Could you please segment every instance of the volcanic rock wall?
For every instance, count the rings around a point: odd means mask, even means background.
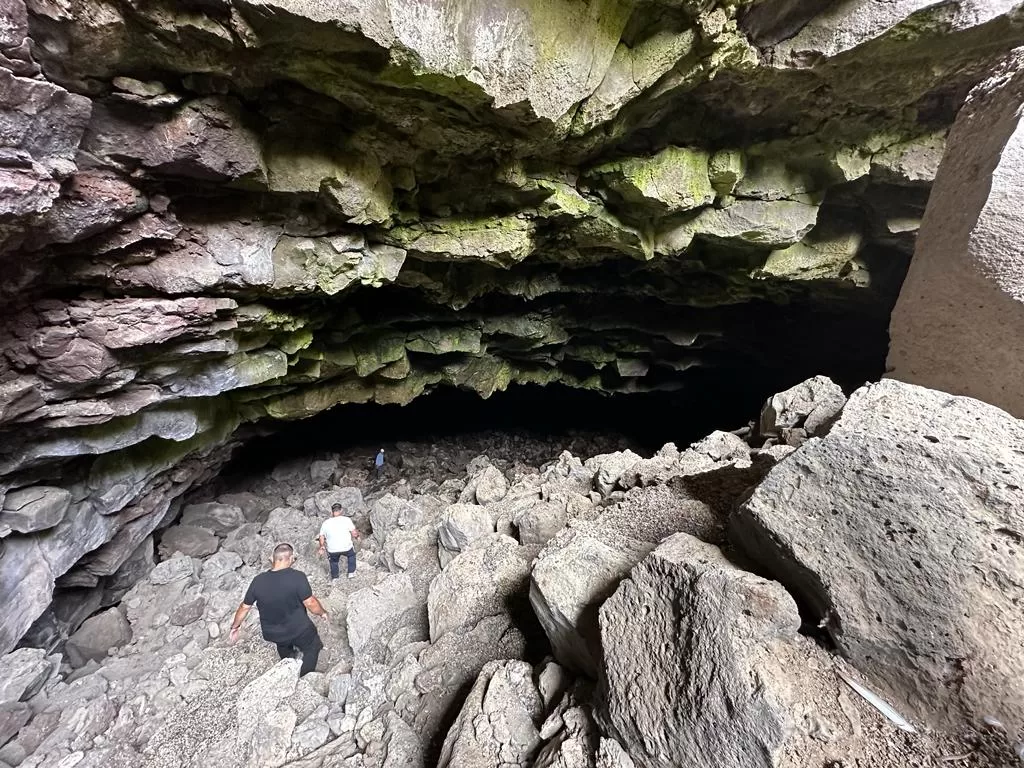
[[[888,312],[899,288],[949,126],[967,91],[1024,38],[1017,10],[1001,2],[821,4],[511,0],[438,5],[415,0],[368,3],[279,1],[3,0],[0,32],[0,265],[3,269],[0,377],[0,581],[5,611],[0,624],[0,651],[10,649],[46,610],[55,586],[104,605],[114,599],[135,551],[153,530],[174,518],[180,494],[217,471],[245,422],[307,417],[341,402],[405,403],[438,385],[465,387],[486,395],[515,383],[556,383],[617,393],[686,387],[696,371],[785,371],[793,382],[818,371],[861,378],[881,368]],[[58,600],[42,621],[57,635],[71,622]]]

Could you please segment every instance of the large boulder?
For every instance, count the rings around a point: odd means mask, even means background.
[[[59,669],[60,656],[48,657],[44,650],[35,648],[22,648],[0,657],[0,705],[27,700],[36,694]]]
[[[240,692],[236,706],[237,722],[234,743],[236,754],[242,758],[241,764],[250,768],[276,768],[284,763],[297,718],[295,712],[284,701],[296,691],[300,663],[293,659],[284,659],[251,682]]]
[[[225,536],[247,522],[242,509],[237,506],[211,502],[212,503],[195,504],[185,507],[181,521],[183,525],[195,526],[209,529],[219,536]]]
[[[850,671],[798,632],[801,621],[795,601],[781,585],[736,567],[719,548],[682,533],[668,538],[632,572],[600,610],[603,702],[598,718],[636,764],[656,768],[707,764],[709,754],[720,768],[804,768],[810,766],[855,764],[859,760],[872,765],[915,764],[925,756],[910,750],[897,756],[887,738],[865,739],[862,718],[876,717],[854,701],[830,666],[847,675]],[[631,764],[616,760],[609,765]]]
[[[381,662],[387,657],[387,641],[402,628],[409,627],[418,630],[421,637],[426,637],[426,620],[424,607],[416,595],[409,577],[405,574],[391,574],[375,586],[357,590],[348,597],[346,621],[349,645],[355,655],[363,654]]]
[[[577,671],[596,678],[600,655],[598,639],[598,610],[632,568],[669,534],[684,531],[710,541],[719,541],[723,538],[722,522],[706,505],[669,486],[631,489],[623,502],[607,509],[595,519],[579,521],[558,533],[539,554],[531,574],[529,598],[535,612],[551,643],[554,654],[559,661]]]
[[[1024,602],[1024,560],[1020,556],[1024,517],[1024,424],[994,406],[886,379],[856,391],[826,438],[808,442],[770,472],[732,521],[731,538],[759,565],[793,590],[805,604],[809,618],[820,622],[842,652],[902,709],[939,725],[994,716],[1017,729],[1024,723],[1024,628],[1020,607]]]
[[[543,702],[533,682],[531,665],[522,661],[495,661],[487,664],[482,670],[445,739],[437,768],[491,768],[498,765],[526,765],[540,743],[538,724],[543,715]]]
[[[504,498],[509,489],[508,481],[500,470],[495,466],[488,464],[473,475],[460,495],[460,503],[471,503],[475,502],[482,505],[488,505],[499,501]]]
[[[450,632],[422,650],[416,660],[421,670],[415,679],[415,689],[420,695],[412,715],[417,731],[421,733],[437,733],[450,717],[462,694],[471,686],[486,663],[497,660],[522,658],[526,654],[527,644],[523,633],[512,624],[506,615],[484,618],[471,628]]]
[[[411,502],[402,499],[389,493],[375,501],[370,511],[370,520],[373,536],[382,545],[386,540],[390,531],[397,529],[409,529],[418,527],[425,522],[426,515],[421,507]]]
[[[537,550],[519,546],[515,539],[499,534],[492,534],[486,539],[478,541],[474,547],[455,558],[430,584],[427,607],[431,642],[435,641],[448,632],[462,628],[471,627],[486,617],[505,614],[516,601],[525,602],[528,586],[530,563]]]
[[[1019,212],[1024,201],[1024,133],[1020,129],[1020,105],[1024,98],[1024,55],[1016,52],[997,75],[977,86],[956,118],[930,195],[911,264],[890,322],[889,374],[897,379],[991,402],[1020,418],[1024,415],[1024,283],[1024,259],[1021,254],[1022,223]]]
[[[100,661],[107,657],[109,649],[121,647],[132,640],[132,629],[123,612],[117,607],[113,607],[86,620],[78,630],[68,639],[65,648],[68,660],[73,667],[82,667],[90,660]]]
[[[473,542],[495,530],[495,522],[490,511],[477,504],[454,504],[447,507],[441,518],[438,530],[439,555],[442,567],[446,565],[457,555],[468,549]]]
[[[162,534],[159,547],[161,554],[166,557],[178,552],[186,556],[201,558],[214,554],[219,548],[219,539],[210,529],[191,525],[182,524],[170,527]]]

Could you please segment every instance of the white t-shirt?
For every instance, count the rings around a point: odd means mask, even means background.
[[[319,534],[325,537],[327,551],[333,553],[346,552],[354,547],[351,533],[357,528],[349,517],[342,515],[327,519],[322,523]]]

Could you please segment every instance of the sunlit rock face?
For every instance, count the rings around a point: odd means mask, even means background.
[[[230,453],[240,424],[307,417],[344,402],[406,403],[438,386],[466,387],[485,397],[514,383],[557,384],[615,393],[684,388],[698,372],[774,373],[792,383],[820,371],[857,382],[882,371],[888,314],[904,276],[948,130],[968,90],[1024,38],[1017,12],[1001,2],[919,3],[755,3],[508,0],[439,4],[410,0],[381,2],[4,0],[0,26],[0,431],[0,581],[3,591],[0,651],[10,649],[46,610],[55,586],[107,602],[151,532],[177,515],[180,494],[215,472]]]

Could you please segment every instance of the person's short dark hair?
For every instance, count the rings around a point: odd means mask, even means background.
[[[294,549],[290,543],[280,543],[273,549],[273,560],[276,562],[292,556],[294,555]]]
[[[331,506],[332,511],[339,511],[343,510],[343,506],[339,503],[335,503]]]

